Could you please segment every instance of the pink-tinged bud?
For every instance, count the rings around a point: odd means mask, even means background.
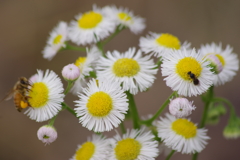
[[[197,107],[193,106],[193,102],[188,101],[188,99],[184,98],[176,98],[172,100],[171,101],[169,105],[169,112],[174,116],[178,118],[180,118],[188,116],[193,112],[191,111],[196,109],[195,108]]]
[[[53,142],[57,139],[57,133],[54,127],[49,125],[45,125],[41,127],[40,127],[37,133],[38,139],[42,141],[43,143],[48,144],[52,143]]]
[[[62,75],[64,78],[65,79],[68,81],[70,80],[71,81],[75,81],[80,75],[80,70],[76,65],[72,64],[69,64],[65,66],[62,71]]]
[[[210,62],[210,66],[213,68],[211,69],[215,74],[219,74],[223,69],[222,63],[220,61],[218,57],[214,54],[209,54],[206,56],[207,60]]]

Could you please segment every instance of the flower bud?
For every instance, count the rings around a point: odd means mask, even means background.
[[[69,64],[65,66],[62,71],[62,76],[63,76],[65,80],[70,81],[75,81],[80,75],[80,70],[76,65],[72,64]]]
[[[240,126],[236,124],[238,123],[237,122],[235,123],[233,122],[232,124],[228,124],[224,129],[223,134],[225,138],[230,139],[235,139],[240,137]]]
[[[194,111],[196,107],[194,105],[193,107],[193,102],[189,102],[186,98],[176,98],[172,100],[171,101],[169,105],[169,112],[176,117],[179,118],[185,117],[191,114],[193,109]]]
[[[48,144],[52,143],[53,142],[57,139],[57,133],[54,127],[49,125],[45,125],[41,127],[40,127],[37,133],[38,139],[42,141],[43,143]]]
[[[218,57],[213,54],[209,54],[206,56],[207,60],[211,63],[208,65],[210,65],[212,69],[210,70],[212,71],[216,74],[218,74],[222,71],[223,67],[221,62],[220,61]]]

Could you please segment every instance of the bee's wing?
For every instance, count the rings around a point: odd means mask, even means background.
[[[15,90],[13,89],[9,91],[7,95],[6,93],[6,96],[0,100],[0,102],[4,101],[5,99],[5,101],[9,100],[13,97]]]

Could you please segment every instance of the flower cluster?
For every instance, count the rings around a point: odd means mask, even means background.
[[[130,46],[126,52],[120,52],[116,50],[105,52],[104,46],[123,30],[128,29],[135,34],[142,32],[145,27],[145,20],[127,9],[114,6],[108,6],[101,8],[94,5],[92,10],[77,15],[69,24],[61,21],[51,33],[46,46],[42,52],[44,58],[50,60],[59,52],[63,50],[76,50],[87,53],[85,57],[76,57],[76,61],[63,67],[62,76],[68,84],[65,90],[59,76],[55,72],[48,70],[45,73],[39,69],[36,74],[30,78],[27,87],[22,82],[16,83],[23,91],[18,93],[21,98],[19,104],[20,109],[28,107],[25,113],[33,120],[40,122],[49,120],[49,124],[40,128],[38,132],[38,138],[48,145],[57,139],[57,133],[54,124],[59,112],[66,110],[72,113],[79,121],[82,126],[95,133],[84,143],[78,147],[71,160],[153,160],[166,148],[171,149],[168,158],[172,156],[175,151],[184,154],[194,154],[194,159],[206,146],[209,138],[205,125],[216,121],[227,112],[224,106],[229,106],[231,111],[229,123],[224,130],[224,136],[228,138],[240,138],[240,120],[236,114],[231,103],[227,99],[215,97],[213,90],[215,86],[223,85],[233,79],[239,67],[239,60],[229,45],[223,50],[221,44],[218,45],[214,43],[203,45],[199,48],[191,47],[190,43],[181,41],[175,36],[169,33],[157,33],[151,32],[145,37],[139,37],[139,48]],[[155,114],[146,119],[140,118],[134,99],[135,95],[151,88],[158,74],[162,74],[167,85],[174,91]],[[198,126],[188,118],[197,107],[188,98],[192,96],[201,96],[205,105],[203,118]],[[77,96],[75,102],[75,108],[70,107],[64,101],[64,97],[70,92]],[[120,125],[121,133],[117,132],[115,136],[111,138],[104,136],[104,132],[118,128]],[[125,129],[124,123],[127,117],[133,121],[133,129]],[[169,113],[162,115],[162,111],[169,105]]]

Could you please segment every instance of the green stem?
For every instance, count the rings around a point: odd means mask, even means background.
[[[96,72],[94,71],[90,71],[89,74],[89,76],[85,76],[85,78],[97,78]]]
[[[105,53],[104,52],[104,48],[103,50],[104,46],[105,45],[110,41],[119,33],[124,29],[126,28],[126,27],[119,25],[118,25],[114,33],[110,36],[104,41],[98,41],[98,39],[96,35],[95,36],[95,37],[98,42],[96,44],[99,50],[101,51],[102,55],[102,56],[106,57]]]
[[[162,63],[162,60],[160,58],[159,60],[156,64],[157,66],[153,69],[158,69]]]
[[[138,111],[136,107],[135,101],[134,100],[134,96],[128,91],[126,91],[127,96],[129,100],[129,109],[131,113],[133,120],[133,125],[134,129],[139,129],[140,127],[139,122],[139,118]]]
[[[77,115],[74,110],[67,105],[63,102],[62,105],[63,109],[66,109],[72,114],[76,117],[78,118]]]
[[[68,81],[68,84],[66,90],[64,92],[65,95],[69,92],[72,87],[74,83],[74,81]]]
[[[199,128],[203,128],[205,125],[206,120],[207,116],[207,114],[210,102],[208,101],[209,102],[205,103],[204,109],[201,121]],[[198,152],[194,154],[192,160],[197,160],[198,154]]]
[[[145,121],[143,121],[140,123],[147,124],[145,125],[150,126],[154,120],[156,120],[163,111],[167,106],[169,104],[170,100],[176,93],[174,91],[169,97],[162,105],[153,117]]]
[[[214,89],[212,85],[204,96],[203,94],[202,96],[202,100],[203,100],[205,104],[204,106],[204,110],[202,116],[202,117],[199,128],[204,128],[206,122],[208,110],[209,109],[209,105],[210,105],[212,100],[214,96],[213,89]],[[198,154],[200,153],[196,152],[198,153],[193,154],[192,160],[197,160]]]
[[[216,101],[220,102],[218,101],[226,103],[230,108],[230,117],[236,117],[236,113],[234,107],[231,103],[232,102],[230,102],[226,99],[218,97],[214,97],[213,101]]]
[[[103,136],[101,132],[94,132],[96,135]]]
[[[199,127],[202,128],[204,127],[206,122],[208,109],[209,109],[209,106],[212,100],[214,95],[213,94],[213,87],[210,87],[207,93],[207,96],[209,97],[205,98],[205,102],[204,109],[200,125]]]
[[[53,126],[56,119],[57,115],[55,116],[50,120],[49,121],[48,125]]]
[[[192,160],[197,160],[198,154],[199,153],[194,153],[196,154],[193,154]]]
[[[60,51],[69,50],[73,50],[86,52],[86,49],[85,48],[73,46],[69,44],[66,42],[65,43],[66,46],[61,48]]]
[[[96,44],[98,48],[101,52],[103,57],[106,57],[104,52],[103,45],[101,41],[98,41],[100,42],[96,42],[98,43]]]
[[[203,128],[205,125],[206,120],[207,118],[207,114],[210,102],[206,102],[208,103],[205,103],[204,109],[202,117],[199,128]]]
[[[121,122],[120,124],[120,128],[123,135],[124,134],[126,133],[125,125],[124,127],[124,122]]]
[[[120,25],[118,25],[114,33],[110,36],[104,41],[103,40],[102,44],[105,45],[110,41],[118,34],[127,27]]]
[[[166,160],[169,160],[175,152],[175,150],[172,150],[168,156],[167,155]]]

